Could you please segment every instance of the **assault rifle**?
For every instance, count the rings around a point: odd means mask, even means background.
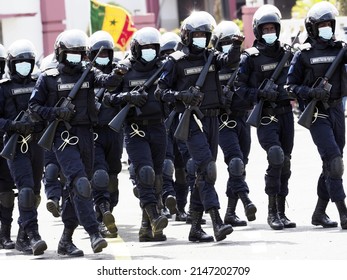
[[[236,68],[228,80],[226,84],[227,85],[222,85],[222,89],[225,101],[225,104],[222,105],[228,105],[226,103],[227,99],[228,99],[232,100],[233,94],[234,96],[234,92],[231,88],[236,78],[238,70],[238,68]],[[224,108],[227,114],[230,114],[231,112],[230,108],[229,108],[226,106]]]
[[[284,54],[281,60],[277,65],[270,79],[264,79],[258,89],[263,91],[265,92],[271,90],[277,90],[277,86],[278,87],[275,83],[282,71],[290,56],[292,52],[293,45],[296,40],[294,38],[292,45],[290,46],[286,44],[284,46]],[[260,98],[258,102],[254,107],[246,121],[246,123],[252,126],[257,127],[259,126],[261,119],[264,102],[264,99]],[[299,36],[300,32],[296,35],[296,39]]]
[[[108,126],[113,130],[117,132],[120,132],[130,109],[135,106],[136,111],[137,115],[141,115],[141,109],[132,104],[128,103],[127,103],[109,123]],[[152,86],[159,76],[163,69],[164,65],[164,62],[151,77],[146,80],[144,84],[140,86],[136,86],[135,88],[130,91],[132,92],[137,91],[147,95],[146,90]]]
[[[338,67],[340,66],[343,59],[346,51],[347,45],[345,44],[342,49],[341,49],[323,77],[319,77],[315,82],[312,87],[313,88],[322,88],[328,92],[330,93],[331,88],[332,86],[329,82],[329,80],[332,76]],[[314,115],[316,106],[318,100],[313,98],[305,108],[298,121],[298,123],[308,129],[309,129],[312,123],[312,119]],[[327,104],[322,104],[326,107],[327,107]]]
[[[198,106],[195,106],[187,105],[178,125],[173,136],[179,140],[185,141],[188,139],[189,131],[189,125],[191,116],[193,112],[194,112],[199,120],[201,120],[204,116],[203,114],[200,110]],[[207,61],[203,67],[200,73],[196,83],[193,87],[189,89],[189,90],[201,92],[200,91],[204,84],[207,75],[215,53],[214,49],[212,49],[209,54]],[[217,40],[216,45],[217,46],[221,37],[222,37],[222,33],[221,33]]]
[[[67,97],[63,97],[59,100],[55,106],[57,108],[63,108],[65,107],[71,109],[69,110],[74,110],[75,106],[72,101],[76,96],[82,85],[86,77],[92,68],[94,63],[96,59],[104,48],[103,45],[94,58],[86,67],[78,81],[74,85]],[[38,145],[47,150],[51,150],[55,135],[56,130],[61,119],[56,119],[49,124],[42,136],[38,141]],[[67,129],[70,130],[71,126],[68,122],[64,122]]]
[[[17,142],[18,144],[18,139],[20,135],[19,133],[13,133],[8,140],[0,154],[3,157],[8,160],[13,160],[16,152]],[[16,116],[15,121],[25,121],[28,119],[28,115],[29,115],[27,111],[20,111],[18,115]]]

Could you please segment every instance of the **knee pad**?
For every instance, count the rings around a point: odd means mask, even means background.
[[[18,196],[18,205],[21,209],[26,210],[31,210],[35,208],[35,204],[36,200],[35,195],[32,189],[30,188],[24,188],[20,190]]]
[[[267,153],[267,158],[269,165],[275,167],[279,167],[283,165],[284,159],[284,154],[283,150],[280,146],[276,145],[270,147]]]
[[[184,168],[179,168],[175,169],[175,176],[176,184],[181,185],[186,185],[187,183],[186,177],[186,173]]]
[[[47,165],[45,169],[45,177],[46,181],[56,181],[58,179],[59,175],[59,168],[56,164],[52,163],[51,163]]]
[[[282,174],[284,175],[286,174],[290,174],[291,172],[291,160],[289,156],[284,156],[284,161],[282,169]]]
[[[329,176],[334,179],[341,179],[343,175],[344,171],[344,167],[343,160],[341,156],[338,156],[334,158],[329,162]]]
[[[207,164],[206,169],[206,176],[205,178],[206,182],[214,184],[216,180],[217,174],[217,170],[215,161],[211,161]]]
[[[109,193],[119,192],[118,191],[118,176],[116,174],[112,174],[110,175],[109,176],[109,182],[108,189]]]
[[[92,180],[92,187],[96,189],[97,190],[105,191],[108,189],[109,183],[109,177],[108,173],[104,170],[103,169],[99,169],[94,172]]]
[[[12,208],[14,205],[15,196],[13,191],[8,191],[10,192],[0,192],[0,205],[4,207],[5,208]]]
[[[187,162],[186,167],[187,173],[191,176],[196,176],[197,168],[193,159],[191,157]]]
[[[89,199],[91,196],[91,185],[89,181],[86,177],[80,177],[76,179],[75,179],[73,183],[73,189],[76,195],[81,198],[85,199]]]
[[[142,166],[138,171],[137,177],[139,181],[139,183],[143,185],[145,187],[152,187],[154,186],[155,178],[155,173],[152,167],[150,166]]]
[[[174,170],[174,165],[173,161],[169,159],[165,159],[163,165],[163,175],[167,176],[171,178],[173,176]]]
[[[231,159],[228,165],[228,169],[230,177],[239,178],[243,176],[245,171],[245,167],[243,162],[242,159],[236,157]]]

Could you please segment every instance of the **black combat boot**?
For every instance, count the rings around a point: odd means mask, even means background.
[[[189,234],[189,241],[198,242],[213,242],[214,240],[213,236],[208,235],[201,227],[201,221],[203,213],[204,212],[192,211],[191,212],[191,216],[192,220],[191,227]]]
[[[337,227],[338,225],[338,223],[334,221],[333,222],[325,212],[326,209],[329,201],[326,201],[320,198],[318,198],[317,204],[313,213],[311,223],[316,226],[320,226],[319,225],[323,226],[323,228],[328,228]]]
[[[238,198],[230,198],[229,196],[228,201],[228,203],[226,213],[224,219],[224,223],[232,225],[234,227],[243,226],[247,226],[247,222],[243,220],[242,220],[237,216],[235,212],[238,200]]]
[[[60,217],[60,213],[59,200],[57,199],[48,199],[46,205],[47,210],[51,213],[52,213],[53,216],[57,218],[58,217]]]
[[[212,208],[208,211],[209,213],[212,221],[214,233],[216,240],[217,241],[221,241],[225,239],[227,235],[231,234],[233,231],[233,229],[231,225],[223,224],[223,222],[220,216],[219,212],[217,208]]]
[[[153,235],[151,226],[150,221],[147,214],[145,210],[142,210],[142,216],[141,227],[139,231],[139,242],[158,242],[165,241],[167,240],[166,235],[164,235],[162,230],[155,233],[157,234]]]
[[[177,204],[176,197],[171,195],[168,195],[165,200],[165,205],[169,210],[171,215],[176,214],[176,206]]]
[[[84,256],[84,252],[76,247],[73,243],[72,241],[72,237],[74,230],[75,229],[69,229],[65,227],[64,228],[63,233],[59,242],[58,247],[58,251],[57,249],[58,254],[62,255],[66,255],[72,257],[77,257]]]
[[[1,224],[0,233],[0,248],[7,249],[13,249],[15,248],[15,244],[11,239],[11,225]]]
[[[190,205],[189,208],[187,215],[186,224],[190,224],[192,223],[191,214],[191,210],[192,212]],[[201,221],[201,225],[207,224],[206,223],[206,219],[202,218]]]
[[[37,229],[29,229],[26,231],[30,241],[30,247],[31,245],[33,255],[42,255],[47,248],[47,245],[45,241],[41,239],[41,237]]]
[[[247,192],[239,192],[237,194],[241,200],[244,206],[245,214],[249,222],[250,221],[254,221],[256,218],[255,213],[257,212],[257,208],[256,207],[249,198]]]
[[[28,236],[22,227],[19,227],[17,238],[15,245],[15,249],[25,254],[31,254],[33,253],[32,250]]]
[[[187,213],[185,211],[184,207],[177,207],[176,212],[175,222],[176,221],[182,221],[186,222],[187,220]]]
[[[285,227],[284,226],[278,214],[277,208],[276,197],[277,196],[267,196],[269,197],[268,208],[268,215],[267,222],[272,229],[277,230],[281,230]]]
[[[167,217],[163,216],[164,215],[159,215],[157,207],[157,205],[153,203],[151,204],[147,204],[144,209],[145,209],[146,212],[150,221],[151,226],[153,234],[154,235],[158,233],[164,229],[168,225],[168,221]]]
[[[118,229],[115,223],[115,219],[113,215],[110,210],[110,206],[109,202],[103,202],[99,204],[98,203],[98,207],[102,216],[102,218],[103,222],[108,230],[113,236],[117,237],[118,231]]]
[[[277,206],[278,214],[282,223],[283,223],[285,229],[286,228],[294,228],[296,227],[296,223],[291,221],[286,217],[285,212],[285,208],[286,198],[283,196],[277,195],[276,200],[277,198]]]
[[[102,251],[102,249],[106,248],[108,244],[105,239],[101,236],[100,232],[96,232],[92,234],[90,234],[90,236],[91,246],[93,250],[94,253],[98,253]]]
[[[347,229],[347,210],[346,205],[344,200],[336,202],[335,203],[336,205],[339,213],[340,219],[341,228],[343,229]]]

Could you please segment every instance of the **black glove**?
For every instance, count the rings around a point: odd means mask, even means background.
[[[10,130],[11,132],[15,132],[25,136],[31,134],[34,130],[34,124],[30,122],[24,121],[12,121],[10,125]]]
[[[195,87],[190,87],[189,89],[194,95],[193,99],[190,105],[195,106],[199,106],[201,103],[203,99],[204,95],[200,90]]]
[[[129,92],[124,96],[124,100],[129,103],[135,105],[136,107],[140,107],[144,106],[147,101],[148,97],[148,95],[146,92],[132,91],[133,92]]]
[[[183,91],[179,91],[175,93],[175,96],[176,100],[182,101],[183,102],[188,105],[191,104],[192,101],[194,97],[194,93],[189,90],[185,90]]]
[[[233,35],[231,39],[233,45],[236,46],[240,46],[243,42],[245,38],[243,35]]]
[[[69,122],[73,117],[75,113],[75,112],[67,107],[59,107],[54,109],[54,112],[57,118],[62,120],[65,121]]]
[[[312,98],[323,101],[323,102],[327,102],[329,98],[329,92],[324,89],[324,88],[319,87],[317,88],[311,88],[309,91],[309,97]]]
[[[102,102],[104,105],[104,106],[109,108],[113,106],[113,96],[108,92],[106,92],[103,97]]]
[[[270,101],[276,101],[279,94],[279,92],[273,89],[271,89],[266,91],[260,90],[259,89],[258,95],[260,98]]]
[[[129,69],[126,65],[120,64],[116,64],[116,65],[113,70],[115,74],[119,75],[123,75],[127,73]]]
[[[222,104],[225,108],[229,108],[231,105],[233,94],[233,93],[230,88],[230,87],[222,85]]]

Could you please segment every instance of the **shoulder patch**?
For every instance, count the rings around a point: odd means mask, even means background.
[[[59,75],[59,72],[57,68],[53,68],[49,69],[43,72],[46,73],[47,76],[55,76]]]
[[[0,84],[5,84],[5,83],[10,81],[10,79],[6,78],[0,80]]]
[[[244,50],[245,53],[250,56],[255,56],[259,55],[259,50],[257,48],[253,47],[249,48],[248,48]]]
[[[184,52],[180,51],[176,51],[172,53],[168,56],[171,58],[175,61],[177,61],[181,59],[187,55]]]

